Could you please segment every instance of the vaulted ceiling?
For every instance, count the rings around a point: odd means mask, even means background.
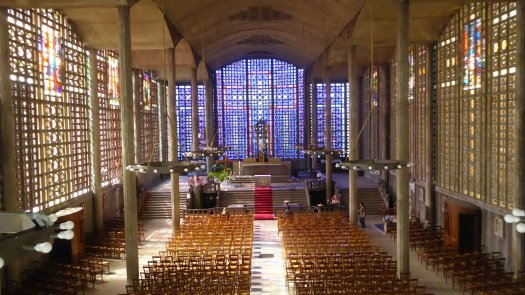
[[[365,65],[370,63],[371,55],[370,45],[373,38],[374,62],[385,63],[392,57],[396,41],[396,14],[398,0],[182,0],[78,0],[74,1],[58,0],[35,1],[31,0],[0,0],[0,6],[17,7],[54,6],[65,14],[76,26],[82,38],[88,46],[103,49],[118,49],[117,15],[115,6],[125,3],[131,3],[131,19],[133,62],[136,67],[155,69],[162,74],[165,64],[162,49],[177,46],[177,79],[188,79],[188,68],[198,67],[202,59],[211,70],[245,57],[264,57],[279,58],[305,68],[319,68],[323,65],[342,68],[333,72],[345,74],[349,46],[356,45],[360,64]],[[465,3],[474,0],[410,0],[410,40],[415,43],[428,43],[436,40],[454,13]],[[185,46],[178,46],[181,39]],[[320,58],[324,52],[326,59]]]

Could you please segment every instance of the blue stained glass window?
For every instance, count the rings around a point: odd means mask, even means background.
[[[233,151],[229,152],[228,157],[233,158],[255,157],[257,150],[253,127],[261,118],[270,126],[270,135],[269,150],[270,156],[281,158],[297,158],[302,156],[293,146],[297,144],[304,144],[304,93],[303,70],[283,61],[272,59],[245,59],[226,66],[216,72],[217,94],[217,117],[219,145],[233,146]]]
[[[198,111],[199,127],[198,132],[199,146],[201,148],[205,148],[206,146],[205,121],[205,103],[206,99],[205,92],[205,86],[203,85],[198,85]]]
[[[331,83],[331,90],[332,138],[332,149],[339,149],[343,150],[345,155],[347,154],[348,130],[349,117],[348,110],[348,106],[349,88],[348,83]],[[325,111],[326,106],[325,99],[326,96],[324,84],[319,83],[317,85],[317,100],[318,140],[317,144],[320,145],[325,146],[325,132],[326,128],[325,117],[326,112]]]
[[[179,152],[178,159],[184,159],[184,153],[192,150],[192,120],[191,97],[192,92],[190,84],[185,85],[181,84],[176,86],[176,93],[177,121],[177,125],[179,144]],[[205,87],[202,85],[198,85],[198,95],[199,117],[199,146],[205,145],[205,138],[204,134],[205,126],[204,127],[205,113],[204,109],[205,103]]]
[[[222,81],[222,86],[218,88],[223,90],[217,93],[218,117],[221,118],[217,121],[223,124],[218,125],[219,141],[219,145],[226,146],[230,146],[234,149],[228,152],[228,157],[233,158],[242,158],[248,154],[247,144],[248,140],[247,102],[246,98],[247,88],[247,82],[246,75],[247,71],[246,64],[246,60],[242,60],[229,65],[216,73],[222,77],[216,81]]]
[[[248,120],[249,134],[248,132],[249,147],[248,154],[254,156],[258,151],[257,146],[254,127],[257,122],[262,119],[270,126],[273,126],[272,93],[272,60],[268,59],[251,59],[247,61],[248,74],[247,72],[248,86],[248,98],[249,113]],[[271,140],[274,136],[272,128],[270,128],[270,141],[268,149],[270,152],[274,150],[272,146],[273,141]]]
[[[316,84],[317,90],[317,119],[317,145],[324,146],[326,145],[325,141],[326,119],[325,112],[326,104],[325,100],[326,96],[324,84],[319,83]]]

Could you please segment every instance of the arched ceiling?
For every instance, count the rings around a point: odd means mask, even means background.
[[[282,59],[300,66],[311,64],[358,13],[366,1],[362,0],[347,1],[333,0],[296,0],[292,1],[274,0],[210,0],[192,1],[182,0],[164,1],[154,0],[165,13],[167,19],[184,36],[200,55],[204,57],[209,67],[216,68],[245,57],[270,57]]]

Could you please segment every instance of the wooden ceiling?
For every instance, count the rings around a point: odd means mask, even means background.
[[[396,41],[396,14],[398,0],[197,0],[75,0],[0,0],[0,6],[13,7],[47,7],[59,9],[75,24],[79,33],[88,46],[101,49],[114,49],[118,48],[117,14],[115,5],[132,4],[131,15],[133,62],[136,67],[154,69],[162,73],[165,67],[162,49],[177,46],[176,65],[182,69],[177,71],[177,79],[189,79],[187,68],[197,67],[203,58],[208,68],[214,69],[244,57],[267,57],[278,58],[306,68],[320,62],[333,67],[346,67],[349,46],[356,45],[360,65],[370,64],[370,44],[373,37],[375,63],[386,63],[393,54]],[[410,0],[410,40],[414,43],[428,43],[436,40],[450,19],[464,3],[474,0]],[[320,57],[326,50],[326,58],[323,62]],[[181,40],[185,43],[178,47]]]

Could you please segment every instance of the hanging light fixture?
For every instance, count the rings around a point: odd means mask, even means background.
[[[336,167],[348,170],[365,171],[394,170],[414,166],[414,164],[408,161],[403,161],[388,159],[363,159],[359,160],[349,160],[335,164]],[[374,90],[374,48],[373,25],[373,7],[374,1],[372,0],[370,4],[370,57],[370,83],[369,88],[371,108],[352,147],[351,150],[355,149],[357,146],[361,135],[373,112],[377,106],[377,101],[374,97],[373,88]]]
[[[198,150],[185,152],[184,154],[186,157],[190,157],[195,159],[197,158],[211,156],[219,156],[225,154],[227,151],[233,149],[230,147],[217,147],[209,146],[211,147],[207,147]]]
[[[315,145],[309,145],[305,147],[300,146],[303,150],[304,154],[315,156],[316,155],[322,157],[320,156],[333,155],[339,155],[343,154],[343,150],[333,149],[327,149],[323,146]]]

